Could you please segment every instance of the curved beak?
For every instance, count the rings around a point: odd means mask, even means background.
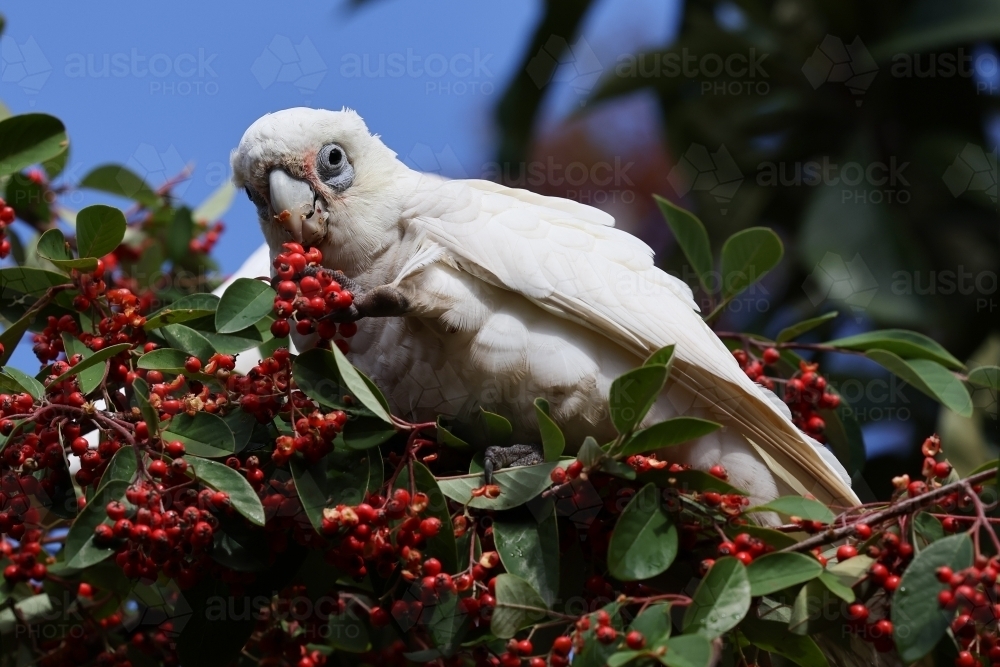
[[[304,181],[293,178],[282,169],[274,169],[269,174],[270,204],[277,222],[288,231],[294,240],[305,245],[312,245],[325,235],[327,214],[323,211],[310,184]]]

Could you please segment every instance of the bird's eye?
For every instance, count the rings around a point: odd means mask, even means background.
[[[342,192],[350,186],[354,177],[354,169],[344,149],[337,144],[331,143],[322,147],[317,156],[316,167],[318,174],[325,183],[336,192]]]

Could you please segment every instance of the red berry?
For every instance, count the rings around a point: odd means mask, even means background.
[[[746,551],[740,551],[735,554],[735,558],[745,565],[749,565],[753,561],[753,557],[751,553]]]
[[[567,655],[572,649],[572,639],[568,636],[559,636],[554,640],[552,648],[555,653],[563,655]]]
[[[270,331],[275,338],[284,338],[288,336],[290,332],[290,326],[287,319],[277,319],[271,324]]]
[[[952,468],[950,464],[946,461],[942,461],[935,464],[934,469],[934,476],[938,478],[946,478],[951,472]]]
[[[516,644],[517,651],[520,655],[525,656],[531,655],[534,651],[532,643],[526,639],[518,642]]]
[[[889,575],[883,583],[883,588],[888,592],[893,592],[898,589],[901,579],[899,576],[893,575]]]
[[[437,517],[430,517],[421,521],[419,528],[422,535],[427,538],[436,536],[441,531],[442,523]]]
[[[89,448],[89,443],[84,437],[77,437],[72,442],[70,448],[72,453],[78,456],[83,455]]]
[[[645,639],[642,633],[632,630],[626,636],[626,645],[633,650],[641,650],[645,644]]]
[[[289,301],[293,300],[298,295],[298,287],[295,282],[288,280],[282,280],[277,287],[277,293],[282,300]]]
[[[975,657],[968,651],[960,651],[954,662],[956,667],[975,667],[978,663]]]
[[[763,359],[764,363],[768,365],[772,365],[776,363],[780,358],[780,352],[775,348],[771,347],[766,349],[763,354]]]
[[[93,592],[92,586],[86,582],[81,582],[78,586],[77,596],[85,598],[89,598],[92,596]]]
[[[843,545],[837,549],[836,554],[838,561],[844,561],[857,556],[857,548],[851,545]]]
[[[866,524],[860,523],[855,525],[854,530],[856,536],[862,540],[866,540],[871,537],[872,531],[871,527]]]
[[[173,458],[176,458],[184,455],[185,451],[185,445],[180,441],[172,441],[167,443],[165,447],[167,454]]]
[[[148,470],[151,475],[155,477],[163,477],[167,472],[167,467],[166,462],[161,459],[158,459],[149,463]]]
[[[719,479],[724,481],[728,479],[728,475],[726,469],[721,465],[715,465],[709,468],[709,474]]]
[[[615,629],[609,625],[600,625],[595,632],[597,640],[603,644],[610,644],[615,641],[617,637],[617,633]]]
[[[202,367],[201,361],[196,357],[191,356],[185,362],[184,366],[186,371],[190,373],[196,373],[200,371]]]
[[[866,605],[860,603],[850,604],[848,611],[848,616],[852,621],[862,622],[866,621],[869,615],[869,611]]]

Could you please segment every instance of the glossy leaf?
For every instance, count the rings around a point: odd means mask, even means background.
[[[196,412],[193,417],[185,413],[178,414],[171,418],[162,434],[163,439],[170,441],[176,440],[183,443],[187,453],[197,457],[216,458],[233,455],[236,448],[233,432],[222,418],[212,413],[202,411]]]
[[[521,505],[538,496],[552,483],[549,477],[551,470],[558,466],[568,465],[568,462],[548,463],[504,469],[494,473],[493,484],[499,485],[502,493],[495,499],[490,499],[485,496],[472,497],[472,491],[484,485],[482,473],[440,478],[438,483],[443,494],[451,499],[474,508],[498,510],[508,509]]]
[[[224,491],[229,494],[232,507],[256,525],[264,526],[264,510],[259,498],[244,476],[224,464],[205,459],[189,460],[188,475],[200,480],[207,486],[215,490]]]
[[[858,351],[883,350],[894,354],[904,359],[923,359],[933,361],[954,370],[961,370],[965,366],[937,342],[930,338],[917,332],[895,329],[886,329],[868,332],[848,337],[828,341],[825,345]]]
[[[436,422],[436,438],[438,443],[454,449],[470,449],[472,446],[457,436],[445,425],[443,416],[439,415]]]
[[[152,370],[158,370],[178,373],[183,371],[185,363],[191,355],[186,352],[169,348],[158,348],[141,356],[136,363],[136,366],[141,369]]]
[[[51,271],[29,267],[14,266],[0,269],[0,283],[3,287],[4,298],[8,298],[16,293],[32,295],[42,295],[51,287],[66,284],[70,282],[65,275]]]
[[[712,664],[713,658],[712,646],[708,639],[698,634],[692,634],[672,637],[666,643],[666,653],[661,657],[661,662],[668,667],[708,667]]]
[[[782,496],[765,504],[749,508],[746,512],[772,511],[789,516],[794,516],[812,521],[819,521],[825,523],[831,523],[835,518],[834,513],[826,505],[815,500],[798,496]]]
[[[108,164],[97,167],[87,174],[80,182],[80,186],[105,192],[135,201],[148,207],[156,206],[159,202],[160,198],[140,177],[126,167],[115,164]]]
[[[616,578],[623,581],[632,581],[651,578],[667,570],[676,558],[678,547],[678,531],[674,520],[664,509],[660,500],[660,491],[654,484],[646,484],[631,500],[619,517],[610,538],[607,557],[609,572]]]
[[[708,291],[711,281],[711,275],[713,264],[708,234],[702,222],[690,212],[677,206],[665,198],[654,195],[654,199],[678,243],[682,251],[696,273],[703,288]]]
[[[85,258],[77,259],[73,257],[66,245],[65,238],[61,230],[54,228],[48,230],[39,237],[36,247],[36,251],[39,256],[47,260],[56,266],[68,272],[73,269],[84,271],[92,271],[97,267],[97,260],[93,258]]]
[[[123,240],[127,225],[124,215],[118,208],[102,205],[92,205],[81,210],[77,215],[77,250],[80,257],[89,257],[100,258],[114,250]]]
[[[612,422],[619,433],[627,433],[637,426],[646,415],[659,395],[667,378],[667,368],[661,365],[650,365],[641,367],[628,372],[613,381],[609,393],[609,405]]]
[[[394,436],[396,432],[393,426],[378,418],[366,416],[357,416],[350,418],[344,426],[342,437],[344,442],[349,449],[362,450],[379,446]]]
[[[996,366],[980,366],[972,370],[968,375],[968,382],[975,385],[989,388],[995,391],[1000,390],[1000,367]]]
[[[105,368],[102,366],[96,366],[80,371],[74,367],[74,371],[77,375],[81,391],[84,395],[88,395],[97,388],[103,379]],[[63,341],[64,349],[68,356],[79,354],[86,358],[94,353],[81,341],[74,336],[64,332],[61,337]]]
[[[794,325],[785,328],[780,331],[776,339],[777,342],[785,342],[793,340],[806,333],[838,317],[838,311],[832,311],[819,316],[802,321]]]
[[[159,421],[157,411],[153,408],[149,402],[149,387],[145,380],[138,377],[134,379],[132,386],[133,394],[142,416],[147,425],[151,436],[156,436],[159,431]]]
[[[720,428],[722,424],[694,417],[676,417],[658,423],[634,433],[624,444],[619,454],[622,458],[635,454],[642,454],[662,448],[684,443],[703,436]]]
[[[172,348],[181,350],[190,355],[207,361],[216,351],[208,339],[199,332],[183,324],[172,324],[157,330]]]
[[[643,634],[646,640],[646,648],[652,648],[664,642],[669,638],[672,629],[671,610],[671,605],[667,603],[657,603],[651,605],[637,615],[630,625],[629,630],[634,630]]]
[[[970,394],[964,384],[953,374],[938,362],[926,359],[917,359],[905,360],[894,353],[879,349],[874,349],[866,352],[867,356],[922,392],[933,398],[960,415],[967,417],[972,415],[972,403]]]
[[[506,571],[523,579],[539,594],[549,607],[554,603],[559,591],[560,555],[556,513],[552,502],[548,501],[537,507],[532,507],[532,512],[519,518],[503,518],[498,516],[493,523],[493,532],[496,548]]]
[[[68,142],[64,125],[60,120],[50,115],[38,113],[30,113],[11,116],[0,121],[0,177],[16,173],[29,166],[50,160],[66,150]]]
[[[728,300],[759,280],[780,262],[784,250],[780,239],[773,230],[763,227],[752,227],[733,234],[724,244],[721,253],[721,267],[723,298]]]
[[[171,304],[151,314],[147,319],[144,329],[150,331],[164,326],[202,318],[214,314],[221,298],[213,294],[192,294],[181,298]]]
[[[740,626],[740,630],[753,645],[766,651],[780,655],[803,667],[828,667],[829,663],[825,655],[812,638],[790,633],[786,624],[779,622],[762,620],[750,615]]]
[[[741,562],[731,557],[725,557],[716,561],[696,590],[691,604],[685,612],[683,626],[685,632],[696,632],[710,639],[720,636],[741,622],[749,609],[751,600],[751,589],[746,569]]]
[[[249,278],[237,278],[224,292],[215,314],[215,327],[217,332],[221,334],[235,333],[254,324],[272,312],[276,292],[268,285],[262,281]]]
[[[4,366],[8,361],[25,333],[28,329],[36,316],[32,315],[23,316],[9,326],[0,333],[0,345],[4,349],[0,356],[0,367]]]
[[[544,459],[549,462],[558,461],[565,448],[565,437],[559,427],[549,414],[549,404],[544,398],[536,398],[534,402],[536,417],[538,422],[544,454]]]
[[[972,543],[967,533],[947,537],[932,544],[917,554],[904,573],[899,587],[894,596],[891,612],[894,639],[902,662],[909,663],[918,660],[929,653],[943,636],[954,613],[941,609],[937,599],[938,593],[947,586],[937,580],[936,569],[946,565],[957,572],[972,565],[973,551]]]
[[[6,366],[3,370],[7,376],[13,380],[22,390],[38,400],[45,394],[45,387],[36,379],[11,366]]]
[[[490,627],[492,634],[499,638],[506,639],[514,636],[520,628],[536,623],[546,616],[546,604],[536,591],[524,580],[512,574],[501,574],[496,577],[495,590],[496,606],[492,616]]]
[[[108,359],[130,349],[131,343],[121,343],[119,344],[106,347],[85,357],[83,361],[72,367],[66,372],[51,381],[54,383],[59,383],[72,376],[103,363]]]
[[[747,567],[747,575],[750,582],[752,596],[756,597],[771,594],[816,578],[823,572],[823,568],[815,558],[796,553],[783,553],[778,552],[763,555],[753,560]]]

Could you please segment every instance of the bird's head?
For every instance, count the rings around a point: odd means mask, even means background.
[[[400,203],[392,186],[401,164],[376,135],[372,135],[359,115],[351,110],[334,111],[305,108],[291,108],[261,117],[248,128],[231,157],[235,185],[244,189],[256,207],[263,232],[272,249],[292,240],[306,245],[319,247],[324,255],[345,268],[362,265],[392,239],[389,233],[396,225]]]

